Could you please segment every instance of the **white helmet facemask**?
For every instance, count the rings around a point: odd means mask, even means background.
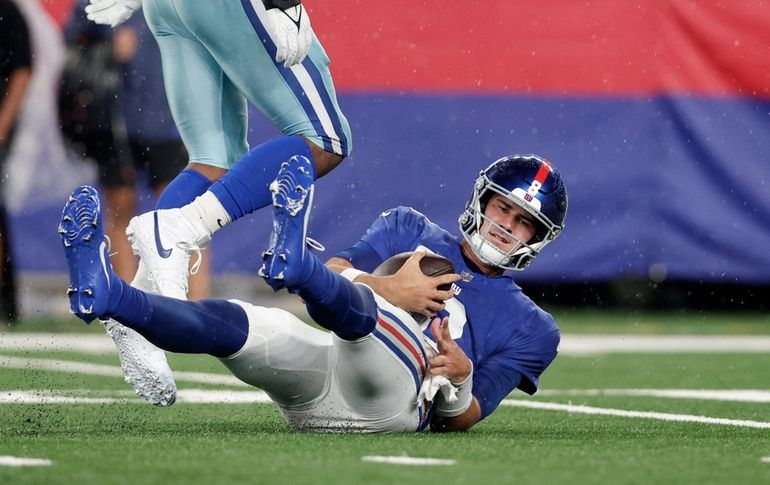
[[[520,239],[488,218],[484,214],[480,214],[480,221],[477,226],[479,229],[472,232],[467,239],[473,251],[479,259],[488,264],[506,269],[520,270],[524,268],[522,262],[529,261],[539,254],[540,249],[545,245],[541,242],[530,244]],[[489,236],[492,231],[516,242],[509,250],[501,250]],[[481,229],[484,221],[488,222],[485,228]]]

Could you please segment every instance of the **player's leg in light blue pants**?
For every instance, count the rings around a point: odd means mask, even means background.
[[[248,172],[252,192],[243,195],[251,198],[256,187],[260,197],[250,205],[258,208],[270,202],[266,188],[282,162],[293,155],[300,154],[314,158],[310,150],[297,143],[297,138],[280,138],[259,146],[247,153],[247,99],[267,117],[285,136],[301,135],[329,154],[337,155],[337,163],[351,151],[350,126],[339,108],[328,67],[329,58],[315,37],[308,56],[301,64],[288,69],[274,61],[275,48],[263,25],[264,7],[261,1],[209,0],[203,2],[192,0],[145,0],[144,13],[161,50],[167,95],[174,118],[189,152],[191,163],[227,169],[237,163],[259,165],[258,175]],[[323,175],[331,167],[327,166],[318,174]]]

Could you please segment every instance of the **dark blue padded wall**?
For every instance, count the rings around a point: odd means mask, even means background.
[[[351,123],[354,137],[354,154],[318,184],[310,234],[327,246],[328,255],[353,243],[381,211],[397,205],[410,205],[450,230],[456,231],[456,220],[470,194],[472,183],[479,170],[501,155],[531,151],[549,157],[562,172],[569,191],[570,205],[565,232],[520,278],[528,280],[578,282],[647,277],[716,282],[770,282],[770,166],[768,154],[770,102],[753,99],[718,99],[701,97],[605,98],[367,94],[342,94],[339,100]],[[13,215],[13,237],[18,267],[32,271],[64,271],[65,265],[55,232],[61,206],[57,204]],[[212,255],[216,272],[255,272],[271,226],[268,210],[223,229],[214,242]],[[252,145],[277,133],[257,114],[252,115]]]

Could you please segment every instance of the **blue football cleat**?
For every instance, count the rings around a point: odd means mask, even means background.
[[[68,294],[71,312],[88,323],[105,313],[109,297],[111,279],[115,277],[110,262],[107,242],[104,235],[99,198],[96,190],[89,186],[81,186],[72,193],[64,207],[58,231],[63,243],[69,269],[69,283]]]
[[[282,164],[277,177],[270,185],[274,210],[273,221],[273,228],[268,249],[263,254],[263,265],[258,272],[275,291],[285,287],[291,288],[300,282],[307,243],[318,244],[307,238],[307,229],[314,191],[313,168],[309,159],[298,154]]]

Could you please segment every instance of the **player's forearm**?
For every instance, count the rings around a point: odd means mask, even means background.
[[[435,415],[431,422],[431,430],[435,432],[463,432],[468,430],[481,420],[481,410],[477,399],[473,397],[470,405],[467,410],[458,416],[450,417],[446,417]]]
[[[0,109],[0,145],[7,143],[7,138],[12,126],[18,118],[31,78],[31,69],[27,68],[21,68],[14,71],[10,77],[7,86],[7,91]]]
[[[340,273],[344,270],[349,268],[353,268],[353,265],[348,261],[344,259],[337,257],[333,257],[326,261],[325,265],[333,271]]]
[[[346,270],[353,270],[355,271],[346,273],[346,276],[353,281],[362,283],[367,285],[376,293],[392,303],[397,305],[389,298],[391,294],[391,277],[378,277],[365,272],[358,272],[349,261],[341,258],[333,257],[326,262],[326,266],[336,272],[341,274]]]

